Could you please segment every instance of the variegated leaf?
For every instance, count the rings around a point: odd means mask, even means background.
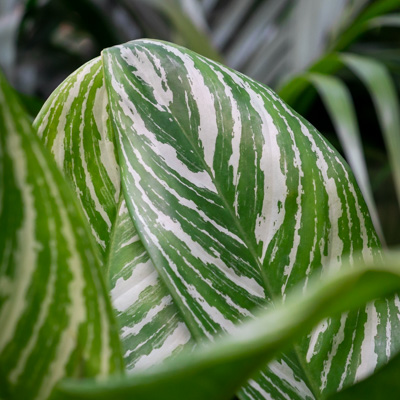
[[[109,300],[101,274],[97,251],[79,208],[61,174],[42,146],[31,127],[28,118],[18,103],[15,95],[0,75],[0,242],[0,370],[1,377],[0,396],[9,399],[46,399],[59,379],[65,376],[81,377],[90,376],[106,376],[122,368],[122,360],[119,351],[118,333]]]
[[[170,355],[178,353],[185,345],[190,346],[190,334],[184,322],[177,317],[172,298],[159,281],[158,275],[140,241],[123,203],[117,215],[117,205],[119,190],[119,169],[115,154],[113,133],[108,112],[108,101],[104,84],[101,60],[98,57],[79,69],[60,85],[44,105],[34,123],[44,144],[49,149],[75,191],[78,197],[99,247],[103,254],[104,274],[109,278],[114,307],[120,327],[120,336],[124,350],[125,363],[128,370],[146,368],[161,361]]]
[[[100,157],[98,141],[105,136],[111,143],[110,119],[117,134],[125,198],[139,234],[152,260],[195,339],[212,338],[224,331],[234,332],[239,321],[252,317],[254,308],[284,299],[289,288],[305,277],[305,291],[310,274],[331,264],[333,269],[340,268],[342,255],[362,250],[362,258],[369,259],[378,243],[364,202],[351,174],[341,158],[309,124],[291,110],[270,90],[238,73],[181,48],[156,41],[139,41],[106,50],[103,55],[108,95],[111,103],[107,105],[102,78],[93,83],[92,75],[102,75],[99,60],[94,60],[68,79],[45,106],[37,121],[44,138],[75,187],[100,245],[104,248],[113,225],[105,223],[97,192],[104,190],[115,195],[107,204],[115,216],[115,199],[118,193],[109,183],[118,179],[98,181],[89,164],[81,161],[86,135],[90,136],[95,161]],[[397,326],[397,299],[369,304],[367,308],[321,324],[291,353],[270,364],[259,377],[243,388],[241,398],[319,398],[321,392],[330,393],[370,372],[398,349],[398,341],[390,335]],[[106,122],[96,140],[95,119]],[[133,364],[138,360],[125,341],[125,348]],[[93,99],[98,93],[103,100],[101,110]],[[93,182],[90,191],[77,180]],[[141,302],[129,305],[136,309],[146,306]],[[90,96],[85,94],[88,87],[97,89]],[[113,160],[108,172],[118,168]],[[132,272],[125,271],[124,282]],[[135,274],[135,262],[130,267]]]
[[[274,93],[260,84],[219,64],[176,46],[156,41],[142,40],[104,50],[103,54],[105,77],[110,103],[110,111],[118,141],[123,188],[128,207],[151,258],[196,338],[213,337],[221,331],[234,332],[238,322],[251,315],[254,307],[284,298],[289,288],[304,278],[306,291],[308,276],[330,264],[332,269],[338,269],[345,254],[370,260],[379,244],[363,199],[351,173],[343,160],[312,126],[286,106]],[[282,381],[302,399],[333,392],[371,372],[399,348],[399,340],[390,334],[398,325],[396,300],[371,303],[366,308],[323,323],[294,349],[296,356],[269,366],[270,375],[260,377],[266,387],[257,382],[244,398],[284,398],[290,395]],[[276,390],[273,394],[267,390],[267,383]]]
[[[114,147],[113,133],[107,111],[108,103],[106,91],[103,82],[103,74],[101,58],[96,58],[83,66],[62,83],[53,93],[42,108],[34,123],[37,130],[45,145],[49,149],[75,191],[91,227],[93,234],[103,253],[105,253],[116,214],[116,209],[119,198],[120,184],[119,168],[116,159],[116,153]]]
[[[127,209],[125,200],[121,200],[109,251],[108,264],[113,302],[121,330],[121,339],[124,346],[124,357],[128,371],[146,369],[165,360],[185,350],[193,349],[194,343],[184,321],[182,320],[170,294],[164,286],[137,234]]]

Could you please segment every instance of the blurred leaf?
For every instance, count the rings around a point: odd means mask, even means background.
[[[216,61],[221,61],[221,56],[214,47],[206,32],[200,29],[192,20],[189,15],[186,14],[179,1],[175,0],[139,0],[151,5],[161,11],[168,19],[174,28],[173,32],[179,36],[179,42],[186,47]]]
[[[398,201],[400,206],[400,118],[399,114],[400,108],[395,85],[386,67],[381,63],[372,59],[351,54],[341,54],[337,57],[363,81],[369,92],[374,103],[379,123],[380,123],[389,159],[392,169]]]
[[[368,29],[370,21],[378,17],[393,11],[399,9],[400,5],[398,0],[378,0],[376,1],[372,1],[359,16],[355,19],[354,23],[350,25],[348,29],[343,32],[337,39],[332,48],[332,50],[337,51],[341,51],[345,49],[352,43],[362,34]]]
[[[400,27],[400,14],[389,14],[387,15],[381,16],[370,20],[368,23],[368,27],[371,28],[392,27]]]
[[[183,354],[159,367],[145,373],[134,373],[128,377],[120,379],[116,378],[101,382],[85,381],[79,382],[70,380],[62,382],[58,385],[52,400],[92,399],[101,400],[109,400],[117,398],[133,398],[137,400],[173,400],[190,397],[191,400],[219,400],[231,398],[239,385],[266,361],[285,348],[308,330],[319,320],[359,307],[367,301],[392,294],[400,285],[400,254],[389,252],[384,261],[364,264],[359,262],[345,266],[341,271],[311,281],[308,292],[303,293],[301,285],[292,290],[283,305],[279,304],[274,308],[259,314],[255,319],[244,324],[231,336],[222,337],[214,343],[203,344],[193,353],[189,355]]]
[[[356,114],[351,96],[347,88],[340,79],[333,76],[329,76],[315,73],[309,73],[302,76],[307,80],[313,84],[318,91],[330,116],[336,132],[338,136],[347,160],[351,166],[360,187],[366,200],[373,222],[382,243],[385,243],[382,228],[380,223],[376,205],[373,196],[364,155],[362,141],[360,135]]]

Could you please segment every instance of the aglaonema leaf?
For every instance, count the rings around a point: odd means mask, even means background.
[[[75,377],[106,376],[121,369],[122,365],[117,328],[101,274],[98,253],[81,213],[67,184],[55,164],[40,143],[14,93],[0,74],[0,222],[1,226],[0,239],[0,396],[9,399],[46,399],[59,379],[69,375]]]
[[[121,338],[125,351],[124,357],[127,369],[132,370],[146,369],[165,360],[169,357],[175,356],[183,350],[193,348],[194,342],[170,294],[161,280],[138,236],[127,209],[125,200],[121,200],[119,207],[113,235],[110,244],[108,263],[113,302],[121,330]]]
[[[140,240],[123,201],[118,211],[119,194],[120,190],[118,158],[115,152],[114,137],[108,110],[108,100],[103,80],[101,59],[95,59],[80,68],[63,82],[53,93],[40,112],[34,122],[42,141],[51,153],[77,195],[98,246],[103,256],[102,261],[103,272],[109,282],[115,311],[120,329],[120,337],[123,345],[125,362],[127,370],[147,368],[182,350],[185,345],[190,346],[190,334],[184,322],[177,314],[171,296],[160,281],[158,274]]]
[[[290,109],[269,89],[219,64],[176,46],[156,41],[142,40],[105,50],[103,54],[105,78],[110,104],[110,111],[118,143],[123,189],[126,201],[143,243],[196,339],[211,337],[222,332],[234,332],[239,321],[251,317],[255,307],[284,299],[289,288],[304,279],[306,291],[308,277],[330,264],[330,268],[339,269],[343,255],[371,259],[378,242],[363,199],[351,173],[339,155],[318,133],[314,128]],[[325,322],[303,340],[290,355],[271,364],[240,393],[241,398],[285,398],[308,398],[335,391],[365,376],[387,360],[400,343],[390,333],[398,324],[395,301],[370,303],[366,308]]]
[[[119,198],[120,182],[119,171],[114,146],[113,134],[107,110],[108,102],[105,88],[103,84],[103,75],[101,59],[97,58],[84,65],[61,84],[45,103],[34,123],[39,135],[68,180],[74,188],[97,243],[104,255],[116,215],[116,209]]]
[[[285,303],[267,311],[258,314],[256,319],[247,322],[236,330],[234,335],[220,338],[214,343],[203,343],[190,355],[182,353],[176,358],[168,361],[164,364],[145,372],[136,372],[129,376],[120,379],[116,378],[101,382],[87,380],[83,382],[69,381],[61,382],[52,400],[86,399],[107,400],[117,398],[133,398],[137,400],[173,400],[187,398],[195,400],[214,400],[231,399],[236,389],[265,361],[272,358],[276,352],[282,350],[304,333],[318,320],[361,306],[373,298],[391,294],[400,286],[400,260],[398,252],[387,255],[384,261],[365,264],[361,262],[349,263],[340,271],[325,275],[321,278],[311,279],[309,289],[304,295],[302,285],[291,291]]]

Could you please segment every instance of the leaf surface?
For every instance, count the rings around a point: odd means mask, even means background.
[[[302,280],[306,292],[310,273],[320,273],[323,268],[339,269],[343,255],[349,255],[354,262],[361,258],[368,260],[374,257],[378,243],[365,203],[350,171],[336,151],[323,139],[313,127],[289,108],[268,88],[236,72],[179,47],[158,41],[140,40],[103,51],[105,80],[109,98],[111,116],[119,149],[123,190],[126,202],[139,234],[156,268],[172,295],[194,337],[199,340],[237,331],[237,323],[252,317],[256,307],[270,305],[285,299],[287,290]],[[260,376],[240,393],[243,398],[286,398],[310,398],[335,391],[372,372],[376,366],[384,363],[400,344],[390,333],[398,324],[395,301],[390,300],[372,303],[364,309],[325,322],[303,340],[292,352],[268,366]]]
[[[77,195],[102,255],[102,263],[104,275],[110,283],[111,294],[120,329],[120,338],[123,346],[125,363],[128,370],[147,368],[182,350],[185,345],[190,346],[190,334],[181,318],[179,318],[171,297],[162,284],[138,236],[122,199],[118,212],[120,186],[119,169],[110,119],[101,63],[101,59],[94,59],[79,69],[69,77],[55,90],[38,115],[34,123],[44,144],[50,151]]]
[[[120,182],[119,170],[114,144],[113,133],[107,110],[108,102],[105,88],[103,84],[103,73],[101,59],[97,58],[84,65],[64,81],[52,94],[43,107],[35,120],[34,125],[45,146],[50,150],[55,160],[74,189],[86,216],[95,238],[103,254],[105,254],[112,227],[116,217],[116,208],[119,200]]]
[[[81,377],[94,376],[106,376],[122,368],[116,324],[101,274],[97,250],[77,204],[57,167],[44,150],[12,90],[0,75],[0,223],[2,228],[0,234],[0,365],[1,377],[0,396],[12,399],[46,399],[59,379],[65,376]]]
[[[108,262],[113,303],[121,331],[121,340],[124,347],[124,357],[127,370],[146,369],[165,360],[169,357],[175,356],[183,350],[193,348],[194,342],[170,294],[161,280],[138,236],[127,209],[125,200],[121,200],[110,246]]]

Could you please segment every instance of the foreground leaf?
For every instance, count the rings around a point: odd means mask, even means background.
[[[81,377],[94,376],[105,376],[122,369],[117,332],[108,296],[101,276],[97,250],[94,246],[79,209],[60,173],[40,144],[13,92],[0,75],[0,224],[2,228],[0,232],[0,372],[1,377],[0,396],[12,399],[46,399],[59,379],[65,376]]]
[[[239,328],[233,336],[220,338],[216,343],[204,344],[189,356],[184,354],[146,373],[136,373],[128,377],[100,382],[87,381],[80,383],[71,380],[62,382],[58,387],[53,400],[86,399],[106,400],[117,398],[133,398],[137,400],[174,400],[184,398],[196,400],[215,400],[230,399],[238,386],[264,362],[273,357],[276,352],[285,348],[320,319],[360,307],[365,302],[381,296],[389,295],[400,286],[400,255],[394,252],[382,262],[371,264],[353,263],[347,264],[341,271],[311,280],[308,292],[304,295],[301,284],[288,295],[287,301],[273,310],[259,314],[255,320],[248,322]]]

